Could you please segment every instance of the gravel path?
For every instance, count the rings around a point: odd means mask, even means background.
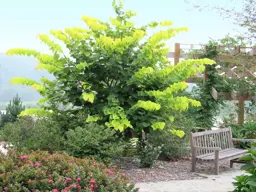
[[[234,188],[232,184],[234,180],[233,178],[244,173],[241,170],[237,169],[230,169],[228,172],[224,172],[217,176],[215,175],[205,175],[208,179],[184,180],[175,180],[167,182],[157,182],[141,183],[137,183],[136,186],[140,188],[140,192],[229,192],[235,189]]]
[[[138,159],[134,158],[129,158],[121,158],[119,162],[115,163],[118,169],[122,169],[125,174],[132,179],[133,183],[152,182],[166,181],[179,180],[191,180],[206,179],[210,176],[214,175],[214,163],[206,163],[208,162],[201,163],[197,163],[197,170],[195,173],[191,172],[191,162],[190,158],[185,158],[174,161],[169,162],[165,161],[157,161],[153,168],[149,169],[150,168],[139,168],[139,163]],[[220,174],[233,170],[229,168],[229,162],[222,161],[220,165]],[[242,165],[234,164],[234,168],[238,168]]]

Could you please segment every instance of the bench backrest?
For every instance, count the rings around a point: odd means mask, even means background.
[[[222,149],[233,148],[232,135],[232,129],[230,128],[222,128],[224,129],[213,130],[200,132],[192,133],[190,135],[190,142],[192,150],[195,146],[200,147],[218,147]],[[201,150],[197,150],[197,154],[195,155],[202,155],[213,151],[202,149]]]

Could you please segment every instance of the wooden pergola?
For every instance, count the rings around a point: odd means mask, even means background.
[[[251,47],[244,47],[240,46],[236,47],[232,46],[218,46],[216,47],[218,54],[215,59],[216,62],[226,63],[225,67],[218,68],[218,74],[226,78],[237,79],[243,79],[250,78],[250,81],[256,85],[256,74],[255,76],[256,68],[256,49]],[[175,48],[174,52],[169,52],[167,57],[174,59],[174,64],[177,64],[180,60],[184,59],[193,58],[200,58],[207,50],[207,46],[202,45],[190,44],[185,44],[175,43]],[[240,94],[234,91],[228,92],[217,92],[215,88],[212,86],[211,94],[214,99],[220,98],[224,100],[236,100],[239,102],[238,107],[239,108],[238,113],[238,124],[241,125],[244,123],[245,105],[245,101],[248,100],[248,101],[255,100],[256,102],[256,97],[254,93]],[[187,80],[188,83],[196,83],[196,78],[207,78],[207,74],[197,74],[196,76]]]

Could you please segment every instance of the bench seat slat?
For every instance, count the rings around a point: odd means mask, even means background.
[[[248,152],[247,150],[233,148],[229,148],[227,149],[221,150],[219,153],[219,159],[223,159],[228,158],[235,156],[242,155]],[[215,158],[215,153],[213,152],[214,153],[210,153],[202,155],[197,156],[196,158],[202,160],[214,160]]]
[[[213,156],[211,155],[215,156],[215,153],[212,149],[211,152],[204,154],[196,156],[197,159],[202,159],[208,156]],[[230,148],[226,149],[220,151],[221,154],[221,151],[225,151],[226,152],[230,150],[233,150],[233,148]]]

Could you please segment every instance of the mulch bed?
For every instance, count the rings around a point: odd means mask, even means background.
[[[203,179],[207,178],[207,175],[214,175],[214,163],[202,162],[204,163],[197,163],[197,169],[195,173],[191,172],[191,162],[190,158],[184,158],[174,161],[157,161],[153,167],[154,168],[139,168],[139,160],[135,158],[131,157],[123,157],[118,160],[115,164],[117,168],[122,170],[134,183],[147,182],[169,181],[172,180],[186,180],[199,179]],[[229,166],[229,162],[220,162],[220,173],[226,171],[230,170]],[[234,164],[234,167],[239,167],[239,164]]]

